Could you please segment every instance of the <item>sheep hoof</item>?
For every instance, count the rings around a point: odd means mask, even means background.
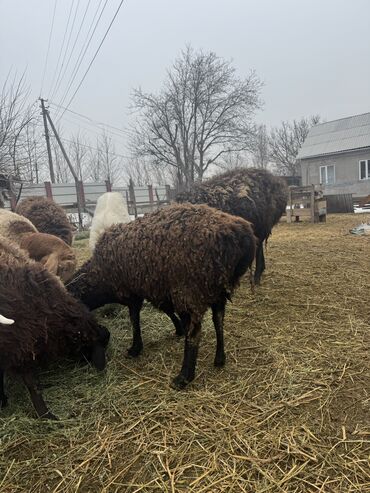
[[[0,402],[0,408],[4,408],[6,407],[8,403],[8,399],[6,395],[2,395]]]
[[[49,411],[43,415],[42,418],[43,419],[55,420],[57,421],[60,419],[51,412]]]
[[[127,357],[130,358],[137,358],[140,354],[142,350],[142,348],[136,348],[130,347],[132,348],[128,348],[127,353]]]
[[[223,367],[225,364],[226,359],[225,354],[220,355],[222,356],[216,356],[214,362],[214,366],[217,367]]]
[[[185,377],[181,374],[180,374],[174,378],[171,383],[171,387],[176,390],[181,390],[185,388],[188,385],[189,381],[185,379]]]

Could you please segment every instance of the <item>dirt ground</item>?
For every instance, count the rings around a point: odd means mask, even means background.
[[[267,269],[260,287],[252,294],[246,278],[228,306],[225,326],[226,366],[220,370],[213,367],[215,338],[209,315],[205,318],[196,379],[185,392],[176,392],[168,386],[181,365],[183,341],[176,338],[170,320],[146,304],[142,314],[144,353],[137,361],[124,358],[131,336],[127,310],[119,308],[98,311],[98,317],[112,332],[107,371],[99,376],[93,369],[68,362],[40,374],[45,398],[60,422],[38,421],[22,383],[8,378],[9,406],[0,413],[0,492],[228,492],[345,493],[370,491],[369,464],[370,413],[369,296],[370,274],[370,237],[351,236],[347,231],[367,218],[362,215],[331,215],[326,224],[279,224],[267,245]],[[75,242],[81,260],[88,257],[87,240]]]

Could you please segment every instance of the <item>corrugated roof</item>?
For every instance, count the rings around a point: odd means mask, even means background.
[[[370,112],[336,120],[317,125],[311,128],[307,137],[298,154],[298,159],[301,159],[342,152],[363,148],[370,147]]]

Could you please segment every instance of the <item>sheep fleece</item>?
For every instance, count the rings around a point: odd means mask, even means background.
[[[228,213],[242,217],[253,224],[256,236],[262,241],[269,237],[273,227],[279,220],[285,210],[287,201],[287,186],[282,179],[273,175],[269,171],[255,168],[238,168],[215,176],[205,181],[195,185],[191,191],[178,194],[176,202],[204,203]]]
[[[95,321],[85,307],[74,299],[67,291],[57,277],[52,275],[40,264],[33,261],[16,245],[0,236],[0,313],[8,318],[15,319],[14,325],[2,325],[0,332],[0,369],[24,370],[38,362],[45,362],[56,357],[76,352],[84,345],[98,339],[98,332]]]
[[[72,233],[72,228],[64,209],[53,201],[43,197],[29,197],[24,199],[17,205],[16,212],[21,215],[29,219],[36,227],[39,232],[51,234],[58,237],[69,245],[72,245],[73,234]]]
[[[202,313],[210,303],[217,302],[221,296],[231,294],[240,277],[252,263],[255,252],[255,239],[250,224],[244,220],[203,205],[194,206],[189,204],[168,206],[125,225],[115,225],[108,229],[97,243],[94,256],[86,265],[86,271],[90,272],[90,280],[97,286],[105,286],[120,299],[128,298],[133,295],[148,299],[157,307],[163,303],[171,300],[177,313],[185,312]],[[81,273],[85,270],[82,266]]]

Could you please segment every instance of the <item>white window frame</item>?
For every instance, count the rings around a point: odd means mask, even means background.
[[[370,159],[362,159],[360,160],[359,161],[359,180],[362,181],[369,180],[370,178],[369,168],[370,166]],[[365,178],[361,178],[361,164],[364,163],[365,163],[365,168],[366,174]]]
[[[329,165],[324,165],[320,166],[320,171],[319,170],[320,175],[319,180],[320,178],[320,184],[323,185],[331,185],[335,184],[336,180],[336,175],[335,164],[327,164]],[[334,174],[333,183],[328,184],[330,183],[327,182],[327,175],[328,177],[327,168],[329,167],[333,167],[333,172],[334,170],[333,176]],[[321,181],[322,171],[321,171],[324,167],[325,171],[325,182],[323,182]]]

